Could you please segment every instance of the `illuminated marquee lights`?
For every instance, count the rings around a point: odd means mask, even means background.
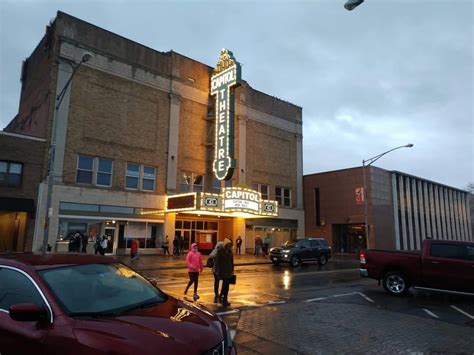
[[[236,162],[234,158],[234,112],[235,100],[233,92],[234,88],[240,85],[241,77],[241,66],[234,58],[232,52],[226,49],[222,49],[215,69],[211,78],[211,95],[215,95],[215,110],[216,114],[215,133],[215,159],[213,163],[213,170],[217,179],[222,180],[228,180],[232,177]]]
[[[221,194],[198,192],[200,193],[191,193],[169,196],[167,200],[167,208],[166,212],[204,211],[218,213],[226,212],[230,213],[235,212],[241,212],[263,216],[278,216],[278,202],[271,200],[262,200],[260,192],[249,189],[237,187],[224,188]]]

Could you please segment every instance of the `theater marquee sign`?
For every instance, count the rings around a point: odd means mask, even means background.
[[[207,193],[203,192],[195,193],[190,193],[181,195],[169,196],[167,200],[167,212],[201,211],[223,213],[241,212],[261,216],[278,216],[278,201],[262,200],[260,192],[248,189],[236,187],[231,188],[225,188],[221,194]]]
[[[234,91],[235,87],[239,86],[241,81],[241,66],[234,58],[232,52],[226,49],[222,49],[216,66],[211,78],[211,95],[215,96],[215,158],[213,164],[213,170],[217,179],[222,180],[230,180],[236,165],[236,161],[234,157],[234,108],[235,104]]]

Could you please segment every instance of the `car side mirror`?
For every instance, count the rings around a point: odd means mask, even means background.
[[[20,304],[15,304],[10,306],[9,310],[10,318],[16,321],[25,322],[36,322],[43,321],[47,319],[47,312],[44,308],[32,303],[22,303]]]

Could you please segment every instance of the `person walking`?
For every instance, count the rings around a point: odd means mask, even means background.
[[[234,273],[234,265],[232,249],[232,243],[227,237],[224,241],[224,247],[217,250],[214,260],[215,271],[217,275],[218,279],[223,281],[221,290],[222,304],[225,308],[226,307],[230,306],[228,299],[229,286]]]
[[[169,250],[169,237],[167,234],[163,242],[162,246],[163,250],[163,254],[166,255],[170,255]]]
[[[241,250],[242,240],[241,236],[239,235],[236,240],[236,254],[239,255],[241,254]]]
[[[263,243],[262,251],[262,256],[268,256],[270,246],[271,242],[271,237],[268,235],[264,238]]]
[[[101,239],[99,235],[97,233],[94,239],[94,247],[95,251],[94,254],[97,255],[100,251],[100,247]]]
[[[220,298],[219,289],[220,280],[216,272],[216,268],[214,260],[218,249],[223,248],[225,244],[221,241],[219,241],[214,248],[210,254],[207,263],[206,263],[208,267],[212,267],[213,274],[214,278],[214,303],[218,303]]]
[[[178,256],[179,242],[178,236],[176,234],[173,241],[173,254],[174,256]]]
[[[191,249],[186,256],[186,261],[189,278],[189,281],[184,291],[185,296],[186,295],[191,285],[194,284],[194,289],[193,300],[195,301],[200,298],[197,292],[198,286],[199,274],[202,273],[203,267],[202,261],[201,254],[198,250],[198,245],[195,243],[193,243]]]
[[[101,240],[100,243],[100,247],[99,251],[100,255],[104,256],[108,245],[107,235],[103,235]]]
[[[262,245],[262,240],[258,234],[255,239],[255,256],[260,256]]]
[[[131,260],[136,260],[140,257],[138,257],[138,253],[139,243],[137,239],[133,239],[131,242],[131,250],[130,248],[131,256]]]
[[[82,246],[81,252],[83,253],[87,253],[87,249],[88,239],[89,239],[87,233],[83,233],[81,238]]]

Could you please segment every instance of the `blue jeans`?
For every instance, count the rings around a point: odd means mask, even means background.
[[[261,250],[261,246],[256,246],[255,249],[255,254],[256,256],[260,256]]]

